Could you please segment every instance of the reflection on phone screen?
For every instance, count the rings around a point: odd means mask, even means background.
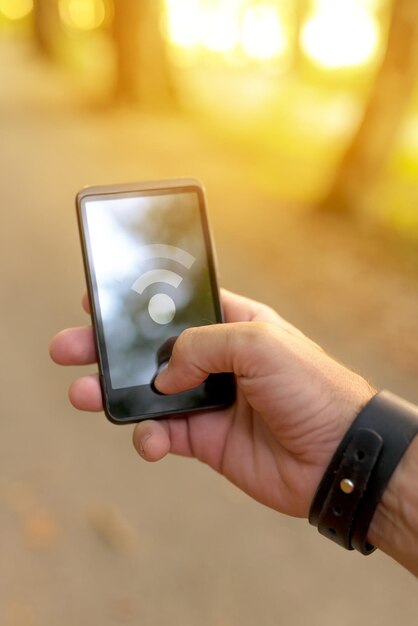
[[[198,195],[195,191],[171,193],[158,192],[139,196],[127,195],[111,198],[90,198],[83,204],[89,233],[89,244],[94,266],[93,283],[98,295],[99,309],[98,314],[103,325],[111,383],[114,389],[150,384],[155,374],[164,346],[173,345],[173,340],[187,327],[216,323],[216,318],[204,234],[201,221]]]

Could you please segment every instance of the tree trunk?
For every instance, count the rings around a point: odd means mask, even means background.
[[[301,46],[301,35],[303,27],[309,14],[310,3],[309,0],[296,0],[294,3],[294,17],[290,43],[291,47],[291,69],[295,74],[299,74],[303,66],[304,58]]]
[[[343,157],[335,178],[327,195],[320,205],[320,209],[330,212],[349,215],[357,212],[367,205],[367,199],[379,178],[398,133],[406,108],[414,87],[418,73],[418,0],[394,0],[386,52],[379,70],[360,125],[348,149]]]
[[[56,41],[59,35],[60,25],[58,10],[58,4],[56,0],[34,0],[33,17],[34,38],[38,49],[43,55],[49,58],[53,58],[55,54],[55,49]]]
[[[172,107],[176,100],[176,93],[166,49],[166,44],[160,26],[162,11],[161,0],[114,0],[114,10],[113,35],[116,49],[117,65],[117,72],[114,95],[116,100],[132,102],[138,102],[143,106],[162,108]]]

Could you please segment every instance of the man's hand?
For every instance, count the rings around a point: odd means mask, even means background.
[[[158,389],[165,393],[176,393],[199,385],[211,373],[230,371],[237,376],[237,400],[229,409],[155,421],[148,420],[137,424],[134,430],[134,445],[144,459],[155,462],[170,453],[198,458],[222,474],[255,499],[279,511],[290,515],[306,517],[316,488],[341,438],[363,405],[374,395],[374,391],[364,379],[350,371],[325,354],[323,350],[268,307],[223,290],[222,298],[226,324],[187,329],[177,339],[168,367],[155,379]],[[50,350],[52,358],[58,363],[68,365],[86,365],[96,360],[91,327],[62,330],[52,341]],[[76,408],[89,411],[102,410],[101,393],[97,375],[78,378],[69,389],[70,400]]]

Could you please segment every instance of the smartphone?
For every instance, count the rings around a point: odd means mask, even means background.
[[[226,407],[235,400],[234,378],[231,373],[212,374],[199,387],[177,394],[161,395],[152,384],[159,369],[169,358],[176,339],[185,328],[219,323],[223,321],[216,275],[214,255],[206,209],[204,191],[201,183],[193,179],[176,179],[127,185],[88,187],[77,194],[77,213],[97,352],[104,409],[109,420],[118,424]]]

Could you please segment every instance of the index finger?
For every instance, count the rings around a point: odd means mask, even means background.
[[[82,301],[82,306],[86,313],[91,314],[91,309],[88,295],[86,292],[83,294]]]
[[[225,322],[246,322],[256,320],[277,323],[282,319],[272,308],[259,302],[232,292],[223,288],[221,290],[221,299],[225,320]]]
[[[303,333],[280,315],[275,310],[269,306],[259,302],[234,293],[221,288],[221,296],[225,320],[225,322],[245,322],[254,321],[271,323],[279,326],[288,332],[296,336],[305,337]]]
[[[66,329],[57,334],[52,340],[50,344],[50,356],[57,364],[64,365],[86,365],[94,363],[97,360],[93,334],[93,330],[91,326],[84,326],[86,327],[70,328]]]

